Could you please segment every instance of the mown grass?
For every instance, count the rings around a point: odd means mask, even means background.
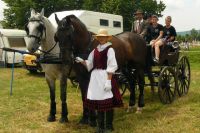
[[[69,123],[65,124],[60,124],[58,120],[60,117],[60,111],[59,86],[57,82],[56,96],[57,106],[57,122],[50,123],[46,121],[49,111],[49,91],[43,75],[42,74],[32,75],[22,68],[16,68],[14,75],[13,94],[11,97],[9,94],[11,73],[11,69],[7,68],[5,69],[1,68],[0,71],[0,132],[5,133],[76,133],[82,132],[83,133],[93,132],[96,130],[90,127],[77,124],[81,116],[82,109],[82,105],[80,91],[75,88],[69,83],[68,86],[68,97]],[[145,100],[146,104],[142,114],[128,113],[125,110],[128,105],[129,94],[127,91],[123,98],[125,104],[124,108],[117,109],[115,110],[114,127],[116,133],[169,133],[200,133],[200,67],[199,57],[200,53],[196,52],[195,53],[189,52],[186,53],[190,60],[192,73],[190,89],[188,95],[176,99],[172,104],[164,105],[159,101],[157,94],[151,95],[149,87],[145,88]]]

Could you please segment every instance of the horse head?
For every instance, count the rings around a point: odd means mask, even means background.
[[[72,63],[74,58],[74,28],[72,24],[72,22],[70,16],[67,16],[61,20],[60,21],[55,13],[55,19],[58,25],[57,30],[55,34],[54,38],[56,42],[59,42],[59,45],[61,54],[61,58],[66,64],[66,60],[68,63]]]
[[[46,37],[42,36],[45,34],[46,36],[46,27],[45,27],[43,19],[44,19],[44,9],[42,9],[41,13],[36,13],[34,9],[31,9],[31,17],[30,17],[28,22],[25,26],[25,28],[27,35],[28,39],[27,40],[27,48],[30,52],[34,52],[37,51],[41,44],[42,39]]]

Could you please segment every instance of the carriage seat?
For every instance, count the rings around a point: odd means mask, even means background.
[[[178,49],[179,47],[179,42],[177,41],[173,41],[175,42],[169,42],[165,44],[173,49]]]
[[[167,63],[165,64],[170,64],[169,63],[171,64],[175,62],[176,62],[178,55],[179,51],[178,53],[180,46],[179,48],[179,44],[178,41],[173,41],[175,42],[169,42],[164,45],[160,46],[160,64],[164,64],[166,61]],[[147,56],[149,63],[150,64],[155,65],[153,59],[155,55],[155,53],[154,48],[153,50],[150,44],[147,44]]]
[[[179,50],[179,45],[178,41],[173,41],[175,42],[169,42],[162,46],[161,47],[161,51],[164,50],[169,49],[169,54],[171,54],[178,51],[176,50]]]

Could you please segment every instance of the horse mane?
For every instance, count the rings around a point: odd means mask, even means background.
[[[77,29],[79,31],[86,32],[84,31],[88,31],[85,24],[81,22],[81,20],[74,15],[69,15],[65,17],[68,21],[68,19],[71,20],[72,24],[76,30]]]

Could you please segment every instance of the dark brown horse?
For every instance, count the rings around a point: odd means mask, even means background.
[[[58,26],[57,31],[55,35],[55,38],[59,43],[61,51],[61,57],[64,63],[73,64],[73,67],[77,75],[78,80],[81,89],[83,101],[84,103],[84,97],[86,92],[89,79],[89,72],[87,72],[86,68],[80,64],[74,62],[74,57],[78,56],[86,60],[89,54],[98,44],[98,42],[92,38],[92,34],[88,31],[86,27],[77,17],[73,15],[68,15],[60,21],[55,15],[56,22],[57,20]],[[131,92],[129,106],[135,105],[135,80],[137,78],[140,92],[138,104],[139,108],[144,106],[144,93],[143,95],[144,87],[144,74],[146,54],[146,46],[145,42],[139,35],[129,32],[125,32],[112,37],[111,42],[116,54],[117,64],[118,62],[119,69],[121,69],[126,76],[129,82]],[[136,71],[134,75],[135,77],[130,73],[132,69],[135,69]]]

